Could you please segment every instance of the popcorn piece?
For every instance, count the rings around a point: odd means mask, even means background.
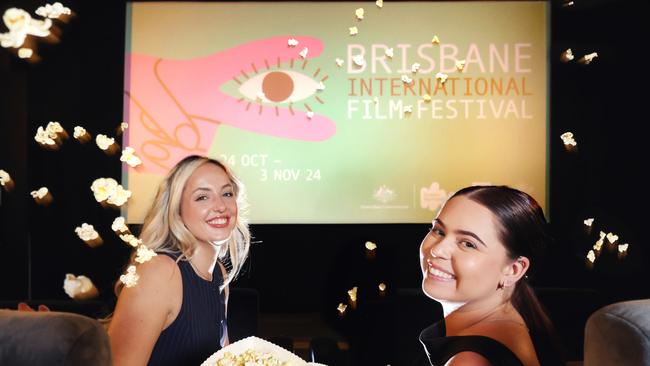
[[[344,314],[347,308],[347,305],[342,303],[339,303],[338,308],[337,306],[337,310],[338,310],[340,314]]]
[[[406,105],[408,106],[404,106],[404,113],[409,113],[409,114],[413,112],[413,106],[411,105]]]
[[[114,220],[111,226],[112,230],[115,232],[123,233],[124,232],[130,232],[129,228],[128,227],[125,223],[125,218],[121,216],[114,219]]]
[[[593,249],[598,252],[601,250],[604,243],[604,238],[605,240],[606,234],[602,231],[599,233],[600,237],[595,244],[594,243]]]
[[[97,145],[100,149],[105,151],[109,149],[115,142],[114,138],[110,138],[107,136],[102,134],[98,134],[96,138],[96,143]]]
[[[65,133],[64,129],[62,127],[59,122],[49,122],[47,126],[46,127],[46,131],[48,132],[50,136],[58,136]]]
[[[0,185],[3,186],[7,186],[12,180],[12,179],[9,174],[5,171],[1,169],[0,170]]]
[[[440,41],[437,35],[434,35],[434,36],[431,41],[432,44],[440,44]]]
[[[73,137],[78,140],[81,141],[85,142],[89,139],[89,135],[86,130],[86,129],[80,126],[75,126],[74,128]]]
[[[137,247],[142,244],[142,240],[138,238],[131,234],[121,234],[123,235],[119,235],[120,239],[127,243],[133,247]]]
[[[135,155],[135,150],[131,147],[126,147],[122,152],[120,159],[122,162],[126,162],[129,166],[134,167],[136,167],[142,163],[141,159]]]
[[[387,287],[385,283],[383,283],[383,282],[379,284],[378,287],[381,292],[384,292],[385,291]]]
[[[288,41],[288,46],[290,47],[294,47],[298,45],[299,43],[299,41],[293,38],[290,38]]]
[[[440,81],[440,83],[444,85],[445,82],[447,81],[448,75],[441,72],[438,72],[435,76],[436,79]]]
[[[377,0],[375,3],[378,8],[383,8],[383,0]]]
[[[97,178],[91,186],[91,190],[94,194],[94,196],[97,202],[101,202],[105,201],[114,194],[117,189],[118,183],[112,178]]]
[[[57,137],[55,136],[57,135],[52,136],[49,132],[42,127],[38,127],[37,132],[34,138],[38,143],[46,147],[57,147],[56,141],[53,139]]]
[[[627,244],[622,244],[618,245],[618,252],[621,253],[625,253],[627,251],[629,244],[625,243]]]
[[[92,225],[86,224],[88,223],[83,223],[81,227],[75,227],[75,231],[81,240],[82,240],[88,245],[92,247],[98,246],[102,244],[102,239]]]
[[[363,20],[364,18],[364,10],[363,8],[359,8],[355,10],[355,15],[358,20]]]
[[[318,91],[323,91],[325,88],[324,82],[320,81],[315,88]]]
[[[148,248],[144,245],[140,245],[137,250],[137,257],[136,255],[135,261],[142,264],[150,260],[151,260],[152,257],[157,256],[156,252]]]
[[[585,225],[591,227],[594,221],[594,218],[588,218],[583,221]]]
[[[29,13],[22,9],[20,9],[13,7],[15,8],[8,8],[3,15],[3,20],[9,31],[8,33],[0,33],[0,45],[5,48],[20,48],[26,39],[27,35],[31,35],[39,37],[47,37],[50,33],[49,29],[52,25],[51,19],[47,19],[43,21],[33,19]]]
[[[356,66],[362,67],[365,65],[365,61],[362,55],[357,55],[353,57],[353,61]]]
[[[30,58],[33,54],[33,50],[29,48],[23,48],[25,47],[18,49],[18,57],[24,59]]]
[[[131,196],[132,192],[123,188],[121,185],[118,185],[113,195],[112,195],[107,199],[107,203],[117,206],[121,206],[125,204]]]
[[[592,263],[594,263],[596,258],[593,250],[590,250],[587,255],[587,259]]]
[[[353,36],[358,34],[358,28],[355,26],[349,28],[349,35]]]
[[[122,122],[119,127],[122,132],[124,132],[129,127],[128,123],[124,122]]]
[[[356,286],[351,289],[347,291],[349,297],[352,302],[356,301],[357,300],[357,296],[358,286],[357,288]]]
[[[139,276],[136,271],[136,266],[132,265],[128,267],[127,272],[125,275],[121,275],[120,277],[120,281],[128,288],[136,286],[139,279]]]
[[[417,73],[419,70],[421,66],[419,63],[413,63],[411,67],[411,72],[413,73]]]
[[[302,51],[299,54],[304,60],[307,56],[308,52],[308,48],[306,47],[304,47]]]
[[[432,99],[432,97],[428,94],[424,94],[422,97],[423,101],[426,103],[430,102]]]
[[[577,146],[577,143],[573,137],[574,137],[573,133],[569,132],[566,132],[560,136],[564,143],[565,147],[573,147]]]
[[[307,118],[311,120],[313,118],[314,114],[314,112],[312,111],[308,111],[306,114]]]
[[[464,69],[466,62],[465,60],[457,60],[455,63],[455,64],[457,71],[461,72],[465,70]]]
[[[394,56],[394,52],[393,48],[386,48],[385,51],[385,56],[392,59]]]
[[[593,52],[582,57],[579,61],[581,63],[587,65],[591,63],[598,55],[596,52]]]
[[[561,61],[566,62],[572,61],[574,58],[574,56],[571,49],[570,48],[561,53]]]
[[[366,241],[365,246],[367,250],[371,250],[372,251],[376,249],[377,247],[377,246],[374,242],[368,241]]]
[[[607,234],[606,237],[609,242],[609,243],[613,244],[617,241],[619,237],[611,232]]]
[[[406,75],[402,75],[401,78],[402,81],[406,84],[411,84],[413,81],[413,79]]]
[[[569,7],[574,5],[574,1],[570,1],[563,3],[563,5],[561,6],[565,7]]]
[[[66,274],[63,287],[66,294],[70,297],[76,300],[84,300],[96,297],[98,295],[98,291],[92,282],[88,277],[82,275],[78,276],[71,274]]]
[[[335,61],[337,66],[340,67],[344,64],[344,60],[339,58],[335,58],[337,59]]]
[[[42,199],[46,196],[48,195],[49,191],[47,187],[42,187],[36,191],[33,191],[30,193],[33,198],[38,199]]]
[[[69,7],[65,7],[59,2],[55,2],[53,5],[47,4],[38,8],[35,12],[36,14],[41,16],[45,18],[58,18],[62,15],[70,15],[71,11]]]

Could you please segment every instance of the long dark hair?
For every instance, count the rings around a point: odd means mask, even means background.
[[[495,217],[498,223],[497,228],[498,237],[505,247],[508,256],[513,260],[520,256],[528,257],[530,264],[526,274],[529,279],[533,278],[548,246],[552,241],[543,211],[537,202],[528,194],[506,186],[474,186],[461,189],[451,197],[463,196],[489,209]],[[516,284],[510,301],[522,317],[527,325],[541,365],[564,365],[564,357],[554,327],[543,306],[537,298],[533,289],[525,277]]]

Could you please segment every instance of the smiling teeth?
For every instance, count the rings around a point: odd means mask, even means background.
[[[220,219],[216,219],[209,221],[209,224],[215,224],[219,225],[228,223],[226,218],[218,218]]]
[[[431,267],[429,267],[429,273],[434,276],[443,278],[447,279],[451,279],[455,278],[455,277],[449,274],[436,269]]]

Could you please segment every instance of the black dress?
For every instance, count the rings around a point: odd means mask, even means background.
[[[429,361],[430,365],[437,366],[444,366],[452,357],[461,352],[469,351],[477,353],[486,358],[493,366],[523,366],[523,364],[511,350],[501,343],[491,338],[484,336],[445,336],[446,332],[444,319],[424,329],[420,335],[420,341],[423,345]]]
[[[176,318],[160,335],[151,354],[148,366],[179,365],[199,365],[215,352],[221,348],[221,339],[226,332],[225,301],[225,294],[219,291],[219,287],[223,282],[222,274],[218,264],[213,272],[212,281],[208,281],[198,276],[187,260],[177,262],[182,277],[183,295],[181,308]],[[173,255],[162,253],[167,255],[175,259]]]

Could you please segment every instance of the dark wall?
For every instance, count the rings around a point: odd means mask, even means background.
[[[125,4],[113,1],[101,8],[96,2],[78,0],[64,2],[78,15],[62,27],[61,43],[54,45],[40,44],[41,63],[29,64],[5,50],[0,50],[0,168],[11,172],[17,187],[9,194],[2,192],[0,232],[0,299],[66,299],[62,286],[65,273],[85,274],[97,282],[104,300],[111,299],[111,286],[120,273],[130,250],[110,230],[111,221],[120,214],[117,210],[104,209],[94,201],[89,185],[100,176],[121,178],[119,155],[106,156],[91,143],[84,145],[69,141],[58,151],[45,151],[33,139],[36,128],[59,120],[71,135],[74,124],[85,126],[95,137],[98,133],[113,135],[122,118],[123,69]],[[641,186],[646,157],[644,127],[648,104],[645,89],[648,79],[640,53],[644,45],[641,27],[647,6],[643,3],[603,1],[566,7],[552,3],[550,63],[551,76],[550,117],[550,215],[556,240],[537,284],[541,286],[595,288],[611,300],[650,297],[648,286],[639,286],[639,278],[648,278],[649,248],[643,234],[645,199]],[[255,239],[248,268],[237,284],[260,290],[262,311],[283,312],[331,310],[344,299],[345,291],[355,285],[374,289],[379,280],[387,282],[391,288],[420,286],[416,251],[428,225],[254,225],[252,229]],[[627,259],[619,261],[613,253],[604,252],[593,270],[585,270],[585,255],[596,240],[599,230],[616,232],[631,247]],[[92,250],[79,240],[73,230],[83,222],[93,223],[104,239],[104,245]],[[596,51],[600,55],[590,66],[560,63],[559,54],[569,46],[577,56]],[[42,186],[48,186],[56,198],[50,207],[36,206],[28,193]],[[567,154],[559,137],[565,131],[573,131],[579,144],[577,153]],[[371,239],[381,246],[373,262],[366,259],[362,243]],[[2,9],[15,5],[32,11],[43,3],[34,1],[4,1]],[[584,233],[582,219],[597,217],[591,235]]]

